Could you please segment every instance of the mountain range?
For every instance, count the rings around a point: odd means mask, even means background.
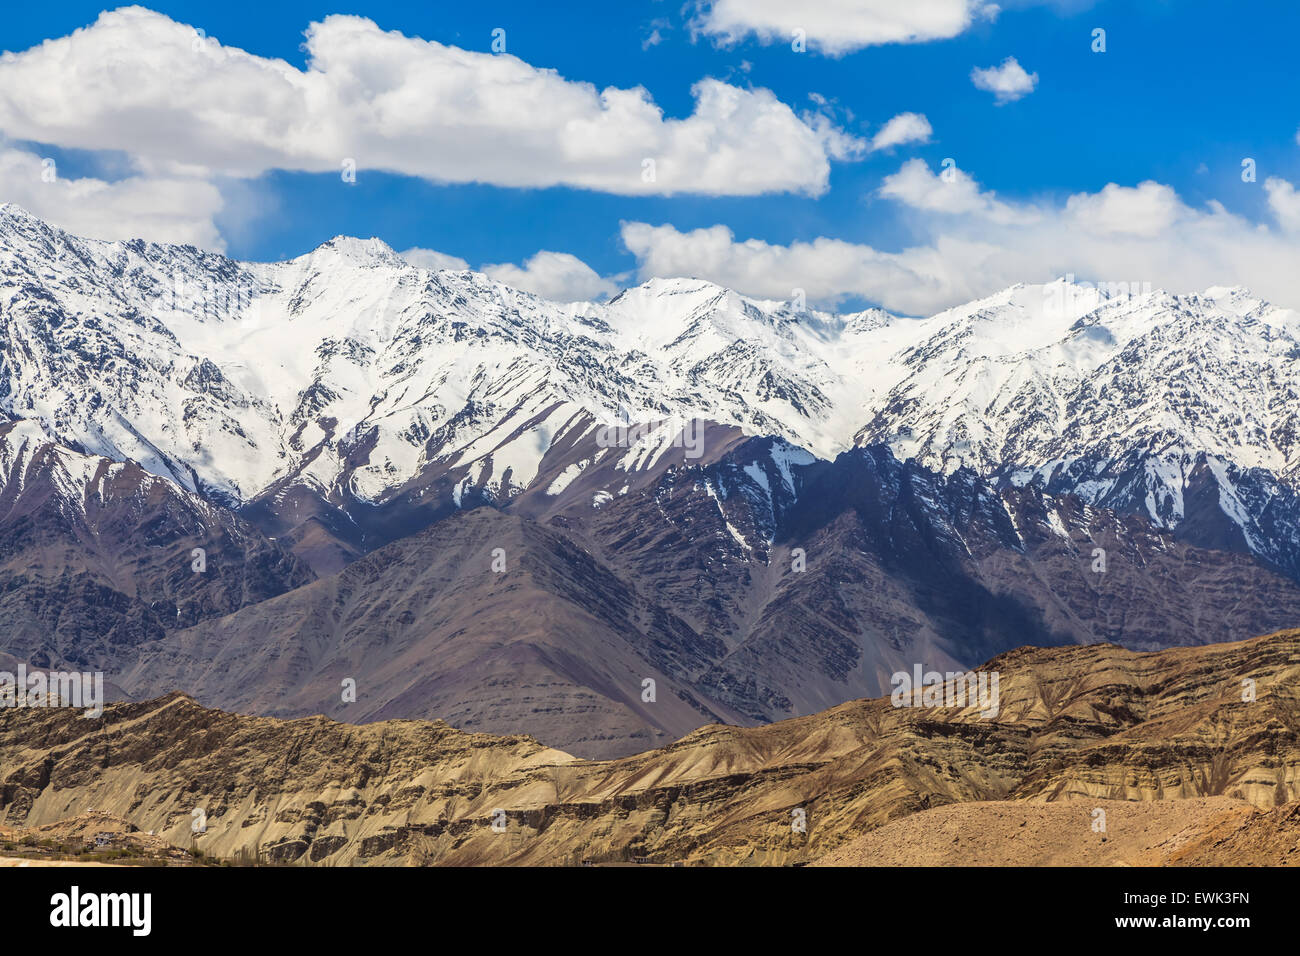
[[[970,706],[896,707],[888,698],[852,701],[819,713],[752,728],[710,724],[663,748],[615,760],[588,762],[524,736],[464,732],[439,721],[386,721],[358,726],[316,716],[289,721],[214,711],[177,692],[149,701],[113,704],[95,721],[67,708],[0,711],[0,825],[40,835],[107,814],[208,858],[325,865],[567,865],[630,862],[704,865],[857,864],[1293,864],[1300,828],[1300,630],[1239,642],[1142,654],[1109,645],[1017,649],[980,666],[1001,675],[999,712],[991,717]],[[203,832],[194,836],[195,810],[202,812]]]
[[[416,269],[380,241],[337,238],[288,263],[244,263],[186,246],[82,240],[9,205],[0,206],[0,607],[0,663],[104,670],[121,698],[186,691],[208,705],[287,718],[316,713],[354,722],[421,716],[473,731],[521,733],[582,757],[613,757],[662,745],[707,723],[756,724],[807,714],[886,691],[895,670],[964,668],[1020,646],[1113,643],[1138,650],[1229,641],[1294,625],[1300,610],[1300,504],[1296,499],[1300,316],[1234,288],[1184,295],[1065,282],[1018,286],[929,318],[872,311],[837,314],[747,297],[698,279],[649,280],[603,303],[551,303],[471,272]]]

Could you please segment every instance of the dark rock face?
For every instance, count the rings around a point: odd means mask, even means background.
[[[615,756],[657,745],[710,720],[752,724],[815,712],[856,697],[888,693],[891,674],[921,664],[926,670],[960,670],[1018,646],[1113,642],[1140,650],[1221,641],[1283,627],[1300,611],[1300,587],[1243,553],[1199,548],[1137,515],[1119,515],[1035,486],[997,488],[965,469],[945,477],[897,460],[885,448],[863,448],[820,463],[773,439],[730,444],[714,463],[666,465],[654,479],[594,507],[584,491],[543,501],[525,495],[502,511],[489,505],[462,511],[357,560],[330,578],[165,637],[114,677],[138,696],[183,686],[207,703],[280,717],[322,713],[353,722],[399,717],[441,717],[459,728],[527,733],[581,756]],[[358,701],[343,702],[340,686],[346,677],[357,681]],[[654,681],[654,701],[642,699],[646,679]]]
[[[143,651],[136,666],[118,680],[138,695],[163,686],[189,685],[201,699],[226,700],[237,709],[285,716],[319,712],[356,722],[398,717],[439,716],[461,728],[499,731],[524,725],[548,740],[562,739],[580,751],[603,755],[650,747],[712,720],[738,720],[740,715],[699,700],[689,679],[726,651],[723,642],[697,633],[670,610],[647,601],[568,537],[529,520],[480,507],[401,540],[351,564],[340,573],[218,621],[205,622]],[[345,678],[356,681],[356,702],[345,702],[341,690]],[[654,682],[654,701],[643,700],[646,679]]]
[[[1081,486],[1101,486],[1108,490],[1090,497],[1094,506],[1121,513],[1158,519],[1158,524],[1171,529],[1179,540],[1203,549],[1238,552],[1249,555],[1290,578],[1300,581],[1300,499],[1291,486],[1263,468],[1243,468],[1202,453],[1195,455],[1187,468],[1178,499],[1170,495],[1158,455],[1138,450],[1113,461],[1099,456],[1084,456],[1034,479],[1034,483],[1053,496],[1076,494]]]
[[[518,293],[477,274],[415,270],[382,244],[339,239],[289,263],[239,263],[187,247],[80,240],[11,207],[0,207],[0,662],[102,669],[136,695],[188,690],[210,704],[288,716],[321,711],[355,722],[416,715],[499,732],[525,730],[582,755],[615,755],[658,745],[709,720],[763,723],[885,691],[897,670],[962,668],[1015,647],[1099,643],[1146,649],[1224,641],[1295,624],[1300,617],[1300,503],[1295,492],[1300,325],[1244,291],[1092,297],[1078,308],[1043,308],[1065,286],[1019,287],[929,319],[823,315],[753,301],[700,280],[652,280],[605,305],[573,309]],[[670,439],[685,418],[704,420],[698,448]],[[605,441],[615,414],[638,437]]]
[[[315,576],[300,559],[270,541],[226,509],[213,505],[163,479],[148,475],[135,463],[119,464],[44,442],[10,422],[0,426],[0,443],[8,450],[0,476],[0,657],[48,667],[102,670],[121,668],[145,644],[162,640],[168,632],[237,610],[308,582]]]

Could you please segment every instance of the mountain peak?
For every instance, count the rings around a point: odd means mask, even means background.
[[[381,239],[374,237],[363,239],[343,235],[339,235],[323,243],[310,252],[309,257],[318,257],[322,255],[335,255],[358,265],[371,266],[384,266],[396,268],[407,268],[408,264],[394,249]]]
[[[19,223],[30,226],[35,225],[45,228],[50,228],[48,224],[42,219],[16,203],[12,202],[0,203],[0,223]]]
[[[1232,286],[1213,286],[1208,288],[1201,293],[1201,297],[1219,303],[1263,303],[1262,299],[1254,294],[1249,288],[1240,285]]]
[[[650,296],[687,294],[703,292],[713,294],[729,291],[724,287],[707,280],[689,277],[676,277],[672,278],[651,277],[627,292],[639,291]]]

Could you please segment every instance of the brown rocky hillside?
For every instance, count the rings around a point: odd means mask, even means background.
[[[1143,654],[1105,645],[1021,649],[999,656],[982,669],[1000,673],[1001,707],[996,719],[982,719],[974,708],[894,708],[888,699],[854,701],[817,714],[755,728],[708,725],[663,748],[612,761],[582,761],[527,738],[464,733],[439,722],[392,720],[355,727],[319,717],[287,721],[211,711],[182,695],[111,706],[98,721],[69,710],[0,710],[0,825],[33,827],[74,817],[92,808],[114,814],[179,845],[188,845],[193,809],[205,809],[208,829],[197,840],[205,854],[225,857],[256,852],[271,860],[337,864],[574,864],[584,860],[747,864],[807,863],[915,815],[956,804],[994,805],[1003,825],[1026,827],[1056,848],[1047,854],[1007,852],[1005,862],[1129,862],[1183,832],[1185,862],[1213,862],[1202,836],[1216,831],[1243,858],[1289,863],[1285,846],[1300,794],[1300,630],[1245,641]],[[1098,804],[1113,808],[1107,839],[1130,841],[1113,859],[1089,856],[1099,838],[1085,822]],[[1159,819],[1128,808],[1170,800]],[[913,840],[935,839],[942,826],[912,827]],[[1126,821],[1149,828],[1149,846],[1125,831]],[[852,853],[840,862],[908,862]],[[806,812],[806,834],[790,825],[796,809]],[[945,862],[980,862],[960,855]]]

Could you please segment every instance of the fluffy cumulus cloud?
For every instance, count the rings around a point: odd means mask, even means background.
[[[54,160],[23,149],[7,147],[0,141],[0,202],[13,202],[46,221],[81,236],[104,239],[146,237],[154,241],[184,243],[219,251],[225,248],[213,218],[223,209],[223,200],[217,188],[207,181],[176,175],[134,175],[111,182],[91,177],[64,178]]]
[[[526,261],[522,267],[512,264],[485,265],[482,271],[492,278],[518,289],[533,293],[543,298],[559,302],[591,301],[608,297],[617,293],[619,286],[614,282],[603,278],[589,266],[571,254],[547,251],[541,251]]]
[[[809,48],[835,57],[869,46],[898,43],[912,43],[947,39],[965,32],[977,18],[996,16],[998,5],[980,0],[807,0],[799,3],[779,0],[701,0],[694,26],[697,31],[728,45],[753,36],[761,42],[791,43],[796,30],[801,32]]]
[[[1172,187],[1147,180],[1133,189],[1110,183],[1097,194],[1079,194],[1070,197],[1066,205],[1066,213],[1088,231],[1096,235],[1129,236],[1156,238],[1167,235],[1170,229],[1187,211]]]
[[[862,297],[904,314],[927,314],[986,295],[1017,282],[1043,282],[1068,274],[1094,282],[1129,283],[1191,293],[1216,285],[1242,285],[1279,304],[1300,309],[1300,276],[1293,267],[1300,254],[1300,195],[1291,183],[1275,178],[1266,183],[1273,223],[1257,224],[1227,211],[1220,203],[1190,207],[1169,186],[1149,181],[1131,187],[1110,183],[1098,192],[1070,195],[1062,201],[1016,202],[1002,201],[959,170],[946,177],[913,160],[884,182],[879,195],[898,204],[923,240],[899,251],[882,251],[868,245],[825,239],[783,245],[736,237],[724,225],[681,232],[670,225],[625,223],[621,233],[626,246],[637,258],[640,277],[682,275],[706,278],[758,297],[787,299],[797,287],[818,303],[829,307],[849,296]]]
[[[403,251],[398,254],[407,262],[414,267],[436,271],[444,270],[463,271],[470,269],[467,261],[458,257],[427,248],[414,247]]]
[[[787,191],[818,195],[827,188],[831,160],[860,154],[865,145],[823,121],[808,123],[766,89],[744,89],[710,78],[694,84],[694,112],[683,118],[667,118],[645,89],[595,88],[505,54],[479,53],[382,30],[369,20],[349,15],[330,16],[306,30],[307,69],[256,55],[199,35],[194,28],[139,6],[103,13],[93,25],[24,51],[0,56],[0,130],[12,138],[90,150],[121,150],[152,171],[254,176],[268,170],[339,171],[351,160],[359,172],[382,170],[443,182],[477,182],[516,187],[570,186],[630,195],[679,194],[753,195]]]
[[[804,289],[810,299],[828,305],[847,295],[901,287],[908,279],[907,270],[896,262],[894,257],[865,246],[828,238],[782,246],[755,239],[737,241],[730,228],[720,225],[683,232],[672,226],[630,222],[622,224],[621,237],[627,249],[637,257],[640,278],[686,276],[704,278],[753,296],[775,299],[791,299],[796,289]]]
[[[580,259],[568,253],[543,250],[526,260],[522,266],[510,263],[484,264],[479,271],[513,288],[532,293],[548,300],[559,302],[597,301],[615,295],[620,289],[617,279],[622,277],[605,278]],[[466,270],[470,266],[464,259],[431,249],[413,248],[399,253],[410,265],[431,270]]]
[[[1008,57],[999,66],[973,69],[971,75],[972,82],[978,89],[993,93],[997,104],[1001,105],[1021,99],[1034,91],[1038,82],[1038,74],[1027,72],[1014,57]]]
[[[1271,177],[1264,183],[1270,208],[1279,225],[1289,232],[1300,233],[1300,194],[1293,184],[1280,178]]]
[[[870,145],[871,152],[884,150],[910,143],[928,143],[933,131],[928,119],[922,114],[911,112],[906,112],[897,115],[890,120],[871,138]]]
[[[998,223],[1026,222],[1035,219],[1039,214],[1032,208],[1009,205],[998,200],[993,192],[982,190],[970,175],[946,160],[943,170],[936,175],[923,160],[913,159],[904,164],[897,173],[885,177],[879,190],[881,196],[897,200],[910,207],[924,211],[951,215],[970,214]]]

